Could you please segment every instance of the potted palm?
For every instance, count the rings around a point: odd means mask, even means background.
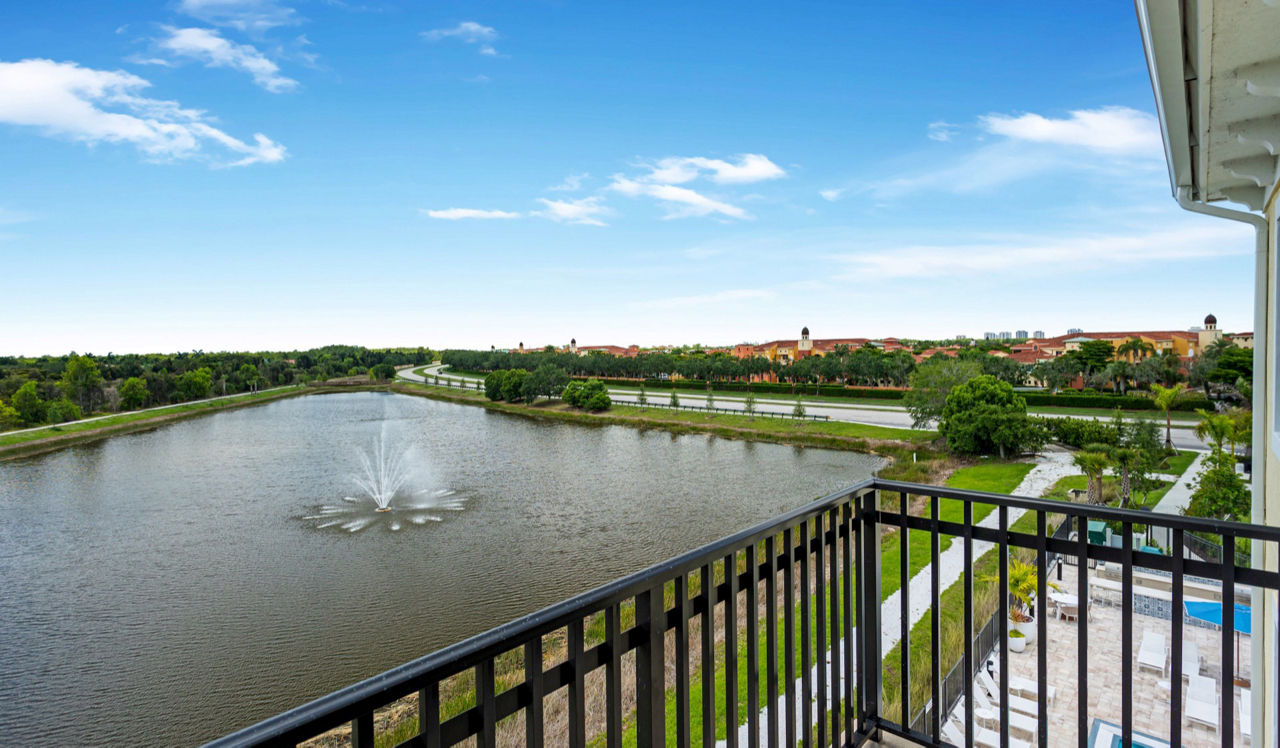
[[[1010,651],[1017,653],[1025,651],[1027,641],[1026,636],[1023,632],[1016,629],[1011,629],[1008,633],[1008,644]]]

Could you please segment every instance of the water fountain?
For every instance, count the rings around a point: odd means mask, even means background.
[[[364,496],[344,496],[344,504],[319,506],[313,514],[307,515],[302,519],[316,522],[317,529],[334,528],[356,532],[376,524],[382,524],[392,531],[401,530],[404,522],[419,525],[443,521],[443,513],[462,510],[466,501],[452,490],[421,487],[426,482],[411,457],[411,447],[388,448],[385,429],[370,450],[357,452],[362,472],[350,476]]]

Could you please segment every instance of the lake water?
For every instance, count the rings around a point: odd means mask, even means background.
[[[402,395],[352,393],[297,398],[199,418],[0,466],[0,743],[194,745],[771,517],[871,474],[880,462],[874,456],[631,429],[550,423]],[[384,434],[388,447],[403,448],[417,488],[461,505],[419,525],[387,515],[356,533],[312,519],[320,505],[350,506],[342,498],[358,495],[359,452]]]

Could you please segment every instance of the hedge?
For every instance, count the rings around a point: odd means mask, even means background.
[[[1141,396],[1125,395],[1103,395],[1051,394],[1043,392],[1020,392],[1028,406],[1042,406],[1073,407],[1142,410],[1156,410],[1153,399]],[[1212,404],[1208,399],[1185,397],[1175,404],[1174,410],[1183,411],[1193,411],[1199,408],[1212,409]]]

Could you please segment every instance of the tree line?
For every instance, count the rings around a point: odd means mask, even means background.
[[[168,354],[131,354],[81,355],[73,352],[62,356],[0,357],[0,430],[71,421],[96,413],[111,413],[196,400],[218,395],[251,392],[266,388],[346,376],[380,375],[384,379],[396,366],[429,364],[435,357],[427,348],[371,349],[357,346],[332,345],[303,351],[275,352],[187,352]]]

